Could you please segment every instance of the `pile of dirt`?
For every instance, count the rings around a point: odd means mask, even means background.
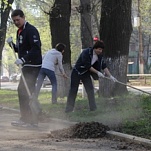
[[[55,138],[79,138],[83,139],[94,138],[100,138],[105,136],[106,135],[106,131],[110,130],[109,129],[109,127],[102,124],[103,123],[95,122],[81,122],[76,124],[72,126],[71,126],[68,128],[60,130],[52,131],[51,134],[48,135],[48,137]]]

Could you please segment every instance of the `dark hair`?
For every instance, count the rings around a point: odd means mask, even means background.
[[[58,43],[55,47],[59,52],[61,52],[65,49],[66,45],[62,43]]]
[[[104,49],[105,48],[104,43],[101,39],[101,41],[99,40],[93,45],[93,49],[101,48]]]
[[[22,10],[18,9],[17,9],[13,11],[11,15],[11,17],[20,16],[20,17],[24,17],[24,14]]]

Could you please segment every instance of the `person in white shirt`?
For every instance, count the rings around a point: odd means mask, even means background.
[[[51,83],[52,87],[52,103],[55,104],[57,103],[57,81],[55,73],[55,67],[57,64],[61,73],[64,78],[67,78],[67,74],[66,76],[62,63],[62,61],[63,55],[62,55],[66,46],[64,44],[60,43],[59,43],[55,46],[56,47],[50,50],[48,50],[48,52],[44,55],[42,63],[42,67],[41,68],[38,76],[36,85],[35,90],[33,94],[35,98],[38,98],[39,93],[42,86],[42,84],[46,76],[48,77]]]

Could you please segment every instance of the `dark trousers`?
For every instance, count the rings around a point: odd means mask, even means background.
[[[23,120],[25,122],[29,123],[33,123],[32,115],[31,112],[29,104],[30,99],[29,98],[30,96],[28,94],[23,81],[22,77],[21,77],[18,87],[18,94],[20,109],[21,116],[21,120]],[[22,72],[25,78],[25,80],[29,89],[31,94],[32,94],[35,88],[35,85],[37,78],[40,68],[41,67],[23,67],[22,70]]]
[[[69,92],[67,100],[66,111],[66,112],[70,112],[73,111],[75,103],[75,101],[77,94],[80,81],[81,80],[84,86],[88,97],[90,110],[95,110],[96,108],[95,98],[94,93],[94,89],[91,77],[89,72],[86,73],[82,75],[79,75],[75,69],[74,68],[71,74],[71,83]]]

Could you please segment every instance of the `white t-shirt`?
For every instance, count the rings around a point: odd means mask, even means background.
[[[58,65],[59,69],[62,74],[64,74],[64,71],[62,63],[62,57],[63,59],[62,53],[58,51],[55,49],[50,49],[52,50],[48,50],[46,54],[44,55],[42,63],[42,68],[45,68],[50,70],[55,71],[55,66]]]
[[[93,56],[91,61],[91,65],[92,65],[98,60],[98,56],[97,55],[94,51],[93,49]]]

